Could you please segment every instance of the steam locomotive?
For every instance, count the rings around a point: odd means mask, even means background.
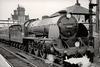
[[[93,48],[88,45],[89,40],[88,37],[88,32],[86,28],[83,24],[77,22],[77,20],[70,14],[65,14],[63,15],[54,16],[48,17],[50,16],[44,16],[41,20],[37,19],[32,19],[27,21],[23,24],[19,24],[10,26],[9,28],[4,30],[5,29],[1,29],[0,32],[0,41],[7,43],[8,43],[13,46],[24,50],[37,56],[39,56],[43,58],[45,58],[50,54],[54,56],[53,60],[58,60],[60,64],[62,62],[64,57],[66,56],[71,57],[71,56],[76,57],[80,56],[78,55],[82,55],[86,54],[87,51],[90,51],[90,53],[94,53],[92,52]]]

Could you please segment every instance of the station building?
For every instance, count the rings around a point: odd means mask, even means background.
[[[25,8],[21,6],[18,4],[18,6],[16,10],[14,10],[14,14],[11,14],[11,18],[9,18],[6,20],[0,20],[0,28],[4,27],[8,27],[15,24],[19,24],[23,23],[29,19],[29,15],[25,15]]]
[[[21,22],[19,23],[23,23],[28,20],[29,20],[29,15],[25,15],[25,8],[21,6],[18,4],[18,6],[16,10],[14,10],[14,14],[11,14],[12,18],[12,20],[17,21]]]

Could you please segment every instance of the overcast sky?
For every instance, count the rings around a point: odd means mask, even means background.
[[[26,11],[25,10],[26,15],[29,15],[31,19],[32,18],[39,18],[44,15],[50,15],[60,10],[73,5],[76,3],[76,0],[0,0],[0,20],[4,20],[11,17],[11,12],[13,15],[13,10],[14,10],[18,7],[18,3],[19,4],[24,7]],[[88,8],[89,0],[79,0],[79,2],[81,5],[82,6]],[[96,0],[93,0],[94,3]]]

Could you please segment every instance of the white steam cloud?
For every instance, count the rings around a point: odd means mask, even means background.
[[[81,58],[73,58],[67,59],[67,58],[66,56],[66,60],[63,61],[68,62],[72,64],[80,64],[81,62],[81,67],[89,67],[91,63],[89,60],[90,59],[86,57],[88,56],[84,56]]]

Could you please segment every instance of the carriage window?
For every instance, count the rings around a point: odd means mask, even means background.
[[[22,30],[21,26],[14,26],[9,29],[11,30],[20,30],[21,31]]]

